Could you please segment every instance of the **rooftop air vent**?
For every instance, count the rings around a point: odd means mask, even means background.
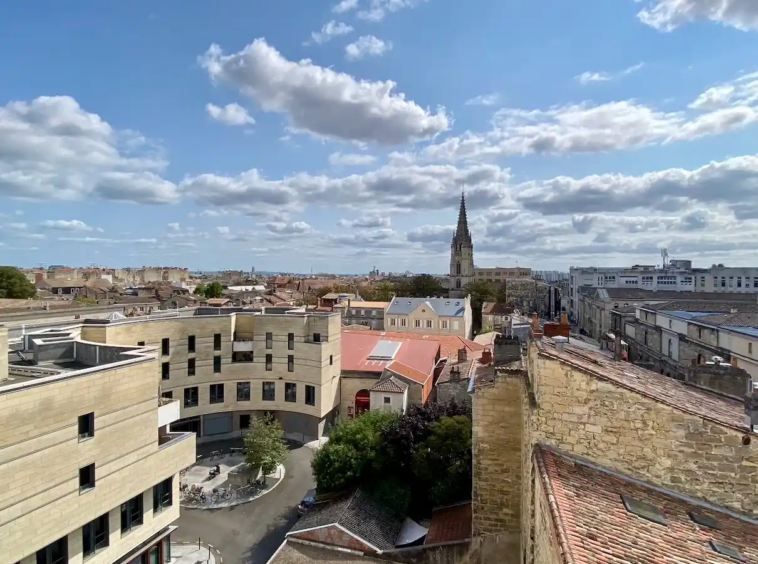
[[[621,496],[621,497],[627,511],[640,517],[655,523],[666,526],[667,522],[662,514],[656,507],[627,496]]]

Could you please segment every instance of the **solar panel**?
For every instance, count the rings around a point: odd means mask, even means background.
[[[662,514],[656,507],[627,496],[621,496],[621,497],[627,511],[645,519],[661,525],[667,526],[667,522]]]
[[[370,360],[393,360],[401,345],[401,342],[385,341],[380,340],[375,346],[367,358]]]
[[[720,529],[718,522],[714,519],[710,517],[697,513],[693,512],[689,512],[690,519],[699,525],[713,529]]]
[[[710,544],[714,551],[720,554],[736,560],[744,562],[745,560],[741,554],[738,549],[712,540]]]

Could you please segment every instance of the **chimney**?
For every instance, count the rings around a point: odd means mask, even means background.
[[[458,350],[458,362],[461,363],[466,362],[467,358],[467,351],[466,347],[463,347]]]
[[[746,426],[752,431],[758,424],[758,396],[754,387],[752,387],[752,380],[750,380],[751,387],[744,399],[745,414]]]
[[[731,366],[736,367],[738,367],[738,361],[737,357],[733,356],[731,356],[731,360],[730,362]]]
[[[451,369],[450,374],[450,381],[458,381],[460,378],[460,371],[458,367],[454,365]]]
[[[614,334],[614,358],[617,362],[621,360],[621,337],[620,332],[616,331]]]
[[[488,365],[491,364],[493,359],[491,350],[489,349],[485,349],[482,353],[481,357],[480,358],[480,363],[484,365]]]
[[[541,339],[543,335],[542,330],[540,326],[540,319],[538,313],[534,312],[531,319],[531,333],[533,338],[537,339]]]
[[[567,337],[561,336],[554,336],[553,339],[556,348],[559,352],[563,352],[565,350],[565,346],[568,341]]]
[[[563,325],[569,325],[568,316],[565,312],[562,312],[560,318],[560,324]]]

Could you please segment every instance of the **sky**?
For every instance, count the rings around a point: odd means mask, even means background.
[[[366,272],[376,266],[380,271],[446,272],[461,191],[465,191],[477,266],[525,266],[542,270],[567,270],[570,265],[659,264],[662,246],[672,258],[691,259],[697,264],[754,265],[758,220],[758,9],[756,0],[389,0],[131,0],[127,2],[36,0],[5,0],[0,6],[0,118],[0,263],[29,267],[50,264],[125,266],[158,265],[220,270]]]

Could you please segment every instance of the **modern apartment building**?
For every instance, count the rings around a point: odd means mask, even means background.
[[[302,308],[273,307],[260,310],[236,308],[198,308],[193,315],[155,318],[132,318],[116,320],[86,320],[81,329],[82,338],[87,341],[129,346],[146,346],[157,348],[159,377],[162,397],[180,401],[180,420],[172,425],[172,429],[196,432],[199,441],[236,436],[248,428],[251,417],[271,413],[282,425],[289,438],[306,441],[322,437],[326,424],[331,424],[338,413],[339,397],[341,320],[339,313],[305,312]]]
[[[0,499],[0,562],[11,564],[96,564],[169,562],[172,525],[179,516],[179,472],[195,462],[195,434],[169,431],[167,426],[180,416],[178,402],[160,399],[157,351],[135,345],[123,346],[85,342],[68,333],[51,331],[27,336],[28,347],[23,360],[8,362],[7,331],[0,326],[0,478],[5,490]]]
[[[758,293],[758,268],[726,267],[722,264],[714,265],[709,268],[693,268],[691,260],[671,260],[665,269],[652,265],[637,265],[630,267],[571,267],[569,275],[569,313],[575,318],[579,315],[581,294],[580,288],[638,288],[650,290],[733,293]]]
[[[434,335],[452,335],[468,339],[472,338],[472,313],[469,295],[464,298],[416,298],[394,297],[385,313],[385,330],[403,333],[418,333]]]
[[[481,267],[475,266],[474,275],[474,280],[490,282],[496,284],[501,284],[509,280],[529,280],[532,276],[532,272],[530,268],[511,267]]]

